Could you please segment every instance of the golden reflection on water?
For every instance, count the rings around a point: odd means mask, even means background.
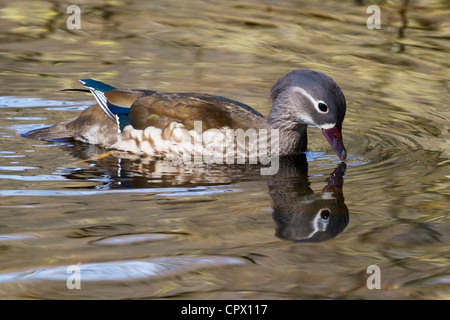
[[[4,1],[0,10],[0,93],[1,99],[0,140],[0,213],[0,298],[106,298],[291,299],[295,298],[448,299],[448,267],[449,137],[449,8],[445,1],[407,1],[379,2],[382,14],[380,31],[366,28],[367,13],[365,1],[188,1],[141,2],[115,1],[81,1],[81,30],[67,30],[66,4],[56,1]],[[90,96],[58,90],[79,87],[79,78],[95,78],[119,87],[218,94],[247,103],[267,116],[270,108],[268,93],[275,80],[293,68],[310,68],[330,74],[344,91],[348,105],[343,134],[349,155],[342,185],[331,179],[341,168],[318,131],[310,128],[308,172],[299,170],[267,180],[260,178],[253,167],[211,168],[207,171],[170,171],[165,164],[119,156],[74,164],[104,151],[78,144],[67,146],[23,139],[17,133],[41,125],[49,125],[75,116],[93,100]],[[208,256],[232,257],[239,260],[209,260],[207,266],[195,262],[173,275],[164,275],[156,279],[85,283],[81,291],[68,290],[63,283],[46,279],[5,281],[7,275],[33,270],[78,264],[180,257],[179,265]],[[320,217],[306,213],[295,219],[305,205],[321,204],[330,188],[344,221],[328,241],[301,243],[283,239],[302,228],[283,228],[283,222],[312,219],[322,228],[326,211]],[[381,290],[368,290],[366,268],[376,263],[382,271]],[[113,244],[97,245],[108,240]]]

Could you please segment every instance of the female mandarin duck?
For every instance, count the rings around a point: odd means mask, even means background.
[[[321,129],[324,135],[340,159],[345,161],[346,153],[342,138],[341,130],[346,110],[345,98],[339,86],[327,75],[307,69],[297,69],[289,72],[275,83],[271,90],[273,105],[267,120],[259,113],[247,105],[224,97],[198,93],[165,93],[147,90],[118,89],[98,81],[87,79],[79,80],[94,96],[98,104],[86,109],[76,118],[68,120],[50,127],[36,130],[26,134],[29,138],[49,139],[71,138],[93,144],[98,144],[104,147],[144,154],[162,156],[166,153],[180,151],[182,142],[193,138],[195,121],[201,121],[203,134],[211,130],[216,133],[225,128],[232,129],[276,129],[279,136],[279,144],[278,148],[280,156],[292,156],[305,151],[307,144],[307,125],[315,126]]]

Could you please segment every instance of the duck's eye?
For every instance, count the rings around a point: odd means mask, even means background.
[[[320,112],[325,113],[329,112],[328,111],[328,106],[323,102],[319,102],[318,104],[318,108]]]
[[[320,213],[322,219],[327,220],[329,217],[331,213],[332,212],[328,209],[323,209]]]

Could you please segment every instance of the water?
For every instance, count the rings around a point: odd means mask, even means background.
[[[4,299],[112,299],[147,298],[196,299],[449,299],[449,202],[450,188],[449,108],[449,8],[446,1],[410,1],[406,8],[401,1],[380,5],[382,12],[381,30],[368,30],[366,6],[353,1],[199,1],[129,2],[117,1],[107,5],[101,1],[81,2],[81,30],[67,30],[66,4],[49,1],[6,1],[0,10],[0,84],[0,252],[0,296]],[[343,132],[349,159],[342,165],[318,130],[310,127],[309,151],[296,162],[283,163],[278,175],[262,177],[255,165],[176,167],[165,161],[155,161],[118,153],[99,159],[107,150],[71,141],[44,142],[21,138],[22,133],[73,117],[95,101],[84,93],[59,91],[68,88],[79,88],[78,78],[95,78],[120,87],[218,94],[247,103],[266,116],[270,108],[268,95],[271,85],[289,70],[304,67],[330,74],[344,91],[348,106]],[[368,266],[380,266],[380,289],[367,289]],[[66,282],[74,265],[81,269],[81,289],[69,289]]]

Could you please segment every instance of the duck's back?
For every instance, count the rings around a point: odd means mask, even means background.
[[[162,129],[172,122],[178,122],[184,125],[186,129],[193,129],[194,121],[201,121],[203,130],[226,127],[232,129],[236,129],[240,128],[246,130],[250,128],[256,129],[265,127],[267,123],[265,118],[258,112],[249,106],[240,102],[223,97],[199,93],[169,93],[153,92],[155,93],[143,96],[138,99],[131,105],[129,113],[130,123],[134,129],[144,129],[151,126],[160,128]]]

